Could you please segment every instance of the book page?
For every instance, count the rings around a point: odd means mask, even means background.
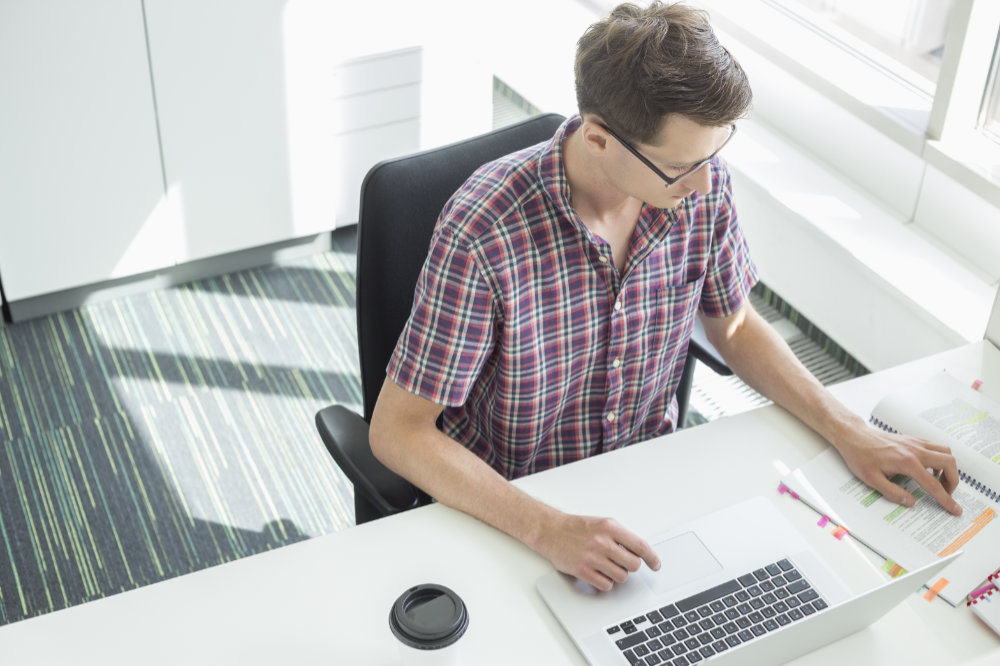
[[[876,423],[883,424],[893,430],[921,437],[933,442],[951,447],[962,471],[995,491],[1000,487],[1000,405],[962,383],[947,373],[941,371],[928,382],[888,396],[873,409],[872,417]]]
[[[901,476],[893,478],[916,498],[915,506],[907,508],[890,501],[855,477],[837,451],[831,447],[784,479],[784,483],[806,502],[831,519],[882,556],[909,570],[961,549],[966,553],[941,574],[950,581],[940,596],[955,605],[1000,564],[1000,520],[995,520],[1000,507],[996,491],[1000,489],[1000,407],[943,372],[926,382],[885,398],[873,411],[873,421],[880,427],[913,435],[951,447],[963,480],[952,494],[963,508],[962,516],[952,516],[911,479]]]

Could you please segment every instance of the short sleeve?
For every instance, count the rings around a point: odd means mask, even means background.
[[[712,243],[699,310],[709,317],[725,317],[731,315],[741,307],[759,278],[757,269],[751,257],[749,245],[739,221],[733,201],[732,189],[728,170],[724,165],[718,171],[719,177]]]
[[[455,232],[455,227],[442,220],[432,239],[428,255],[417,282],[412,310],[387,368],[387,376],[404,389],[442,406],[458,406],[463,404],[494,348],[494,299],[468,246],[468,239]]]

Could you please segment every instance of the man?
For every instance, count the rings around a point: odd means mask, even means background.
[[[579,41],[575,70],[580,115],[567,120],[550,141],[484,166],[454,195],[441,214],[416,291],[414,307],[391,362],[371,423],[372,450],[381,461],[441,502],[468,513],[524,542],[562,570],[606,591],[644,563],[656,570],[661,564],[649,544],[612,519],[570,515],[543,504],[517,489],[508,479],[672,432],[676,415],[675,391],[682,371],[694,316],[700,316],[709,338],[735,372],[757,390],[797,416],[835,446],[858,477],[896,502],[912,504],[914,498],[888,479],[898,472],[913,477],[950,512],[961,512],[950,496],[959,478],[949,449],[874,429],[833,399],[749,305],[747,296],[757,277],[732,201],[729,172],[717,154],[735,132],[734,122],[747,114],[753,96],[743,70],[717,40],[704,14],[683,5],[655,3],[645,9],[625,4],[588,29]]]

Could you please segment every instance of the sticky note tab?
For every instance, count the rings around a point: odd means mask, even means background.
[[[844,536],[849,533],[847,529],[842,526],[838,526],[832,533],[835,538],[839,540],[842,540]]]
[[[906,570],[892,560],[887,559],[882,566],[882,570],[888,573],[891,577],[895,578],[905,574]]]
[[[928,601],[933,601],[937,597],[941,590],[949,584],[949,580],[942,578],[932,585],[924,596],[924,599]]]
[[[789,490],[787,486],[782,483],[783,484],[779,484],[778,489],[779,494],[784,494],[788,492],[789,492]]]
[[[826,526],[828,524],[829,520],[828,516],[823,515],[816,524],[821,528]]]
[[[972,389],[978,391],[981,387],[983,383],[982,381],[977,379],[978,380],[975,380],[971,386]]]

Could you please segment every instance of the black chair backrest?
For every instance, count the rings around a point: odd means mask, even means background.
[[[557,114],[546,114],[450,145],[382,162],[372,167],[362,183],[358,231],[356,287],[360,363],[365,421],[369,421],[384,380],[386,367],[411,310],[416,282],[426,257],[434,227],[440,212],[447,200],[480,165],[550,138],[565,118]]]

